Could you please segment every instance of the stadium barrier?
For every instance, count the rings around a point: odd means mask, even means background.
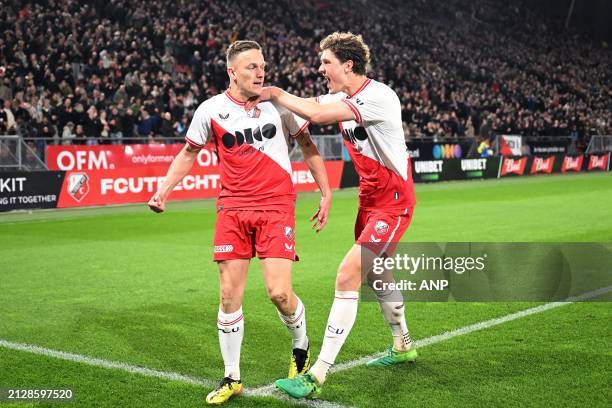
[[[96,169],[82,168],[78,170],[38,172],[20,172],[0,173],[0,211],[37,208],[62,208],[147,202],[162,182],[168,169],[168,165],[151,165],[106,169]],[[212,198],[218,196],[220,185],[219,167],[215,165],[204,167],[195,165],[190,172],[175,189],[170,200],[180,200]],[[293,163],[292,178],[298,192],[317,191],[317,186],[305,163]],[[339,160],[325,162],[331,188],[339,189],[344,162]]]
[[[429,182],[459,180],[500,178],[544,174],[601,171],[610,171],[611,164],[610,160],[611,152],[598,155],[546,155],[476,158],[428,160],[412,160],[412,170],[413,180],[418,183],[423,182]],[[359,179],[352,162],[347,162],[344,168],[340,188],[359,186]]]
[[[54,162],[50,161],[50,166],[61,170],[42,172],[0,172],[0,211],[39,208],[59,208],[146,202],[157,189],[167,171],[169,151],[159,147],[140,148],[130,146],[109,146],[82,151],[77,148],[73,151],[64,146],[61,154],[57,154]],[[542,174],[602,171],[610,171],[612,153],[586,155],[547,155],[427,160],[411,160],[414,182],[426,182],[514,177]],[[219,191],[219,167],[212,157],[202,152],[197,164],[177,187],[171,197],[172,200],[202,199],[216,197]],[[325,162],[332,189],[358,186],[360,180],[351,161],[334,160]],[[317,186],[305,163],[297,162],[293,164],[292,177],[298,192],[317,191]],[[175,149],[182,146],[168,148]]]
[[[63,172],[38,171],[31,172],[25,171],[0,172],[0,211],[7,211],[21,209],[27,209],[56,208],[64,178]]]
[[[454,138],[450,139],[441,139],[440,141],[428,140],[417,140],[407,141],[406,144],[410,157],[414,160],[428,160],[451,159],[456,159],[468,157],[468,154],[475,142],[475,138]]]

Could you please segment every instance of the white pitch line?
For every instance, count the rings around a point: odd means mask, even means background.
[[[206,378],[196,378],[173,372],[169,372],[131,365],[126,363],[106,360],[83,355],[60,351],[23,343],[18,343],[0,339],[0,347],[8,349],[21,351],[74,362],[107,369],[115,369],[135,374],[139,374],[148,377],[153,377],[172,381],[176,381],[188,384],[208,388],[216,387],[217,382]],[[325,401],[294,400],[284,395],[278,394],[255,392],[245,388],[243,395],[254,397],[270,397],[290,403],[318,408],[350,408],[342,405]]]
[[[559,307],[594,298],[610,292],[612,292],[612,286],[608,286],[577,296],[568,298],[563,301],[549,303],[523,310],[507,315],[473,324],[454,330],[422,339],[416,341],[416,346],[421,348],[445,341],[455,337],[486,329],[492,327],[511,321]],[[384,352],[381,352],[366,356],[339,364],[331,368],[330,372],[339,372],[363,365],[372,359],[382,356]],[[251,390],[251,393],[258,395],[269,395],[274,389],[274,383]]]
[[[189,384],[206,387],[214,387],[216,382],[206,379],[200,379],[183,375],[178,373],[161,371],[132,365],[126,363],[106,360],[87,356],[50,349],[28,344],[12,342],[0,339],[0,347],[15,350],[23,351],[39,355],[61,359],[103,368],[120,370],[149,377],[154,377],[174,381],[178,381]]]
[[[0,347],[15,350],[61,359],[103,368],[120,370],[149,377],[153,377],[210,388],[215,386],[216,382],[209,379],[192,377],[177,373],[156,370],[148,368],[71,353],[50,349],[28,344],[18,343],[0,339]],[[455,337],[496,326],[504,323],[573,303],[594,298],[612,291],[612,286],[608,286],[574,297],[570,297],[563,301],[549,303],[463,327],[458,329],[416,341],[417,347],[424,347],[445,341]],[[244,395],[248,397],[270,397],[282,400],[290,403],[318,408],[347,408],[346,406],[322,400],[294,400],[280,394],[274,393],[274,383],[261,387],[250,389],[245,388]],[[364,364],[371,359],[382,355],[384,353],[378,353],[339,364],[331,369],[331,373],[342,371]]]

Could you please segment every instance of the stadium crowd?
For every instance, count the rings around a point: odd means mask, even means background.
[[[68,0],[25,1],[4,0],[0,15],[0,134],[18,133],[26,137],[43,137],[52,143],[72,144],[121,143],[140,136],[152,142],[184,135],[197,104],[226,88],[224,51],[235,39],[255,39],[263,45],[268,67],[267,81],[304,97],[327,92],[318,72],[318,41],[326,34],[340,29],[361,33],[373,50],[371,76],[392,86],[400,95],[406,137],[441,136],[491,136],[497,134],[568,135],[579,139],[589,134],[612,134],[612,100],[610,80],[611,51],[528,10],[527,0],[506,3],[489,0],[334,1],[314,0],[298,2],[263,0],[234,1],[136,0],[99,0],[87,2]],[[332,126],[311,130],[315,133],[335,133]]]

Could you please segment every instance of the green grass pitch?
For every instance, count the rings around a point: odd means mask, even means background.
[[[144,205],[21,213],[0,215],[0,339],[216,381],[224,374],[217,339],[218,278],[211,247],[215,214],[213,201],[171,203],[166,214],[153,214]],[[360,366],[330,375],[321,398],[338,404],[363,407],[470,406],[609,406],[611,399],[610,375],[612,368],[612,307],[606,302],[572,304],[422,348],[417,364],[373,370]],[[417,185],[417,209],[404,241],[526,241],[531,242],[612,241],[612,173]],[[200,407],[209,388],[82,364],[0,347],[0,388],[72,388],[76,402],[8,404],[6,406],[133,407]],[[318,203],[318,194],[302,194],[298,196],[296,237],[301,260],[294,265],[294,287],[306,305],[310,340],[316,357],[333,296],[336,267],[352,243],[352,230],[357,205],[356,190],[335,191],[329,224],[320,235],[313,234],[307,221]],[[243,381],[248,388],[261,387],[286,374],[291,341],[265,294],[259,262],[253,261],[244,300],[245,332],[241,363]],[[413,337],[420,339],[531,307],[535,303],[407,303],[407,316]],[[385,349],[391,335],[375,304],[361,302],[357,322],[339,357],[339,364]],[[234,398],[228,406],[285,406],[289,403],[273,397],[242,397]]]

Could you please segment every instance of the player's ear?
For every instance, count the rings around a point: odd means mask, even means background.
[[[348,73],[352,71],[353,69],[353,61],[351,60],[347,60],[345,64],[345,73]]]

